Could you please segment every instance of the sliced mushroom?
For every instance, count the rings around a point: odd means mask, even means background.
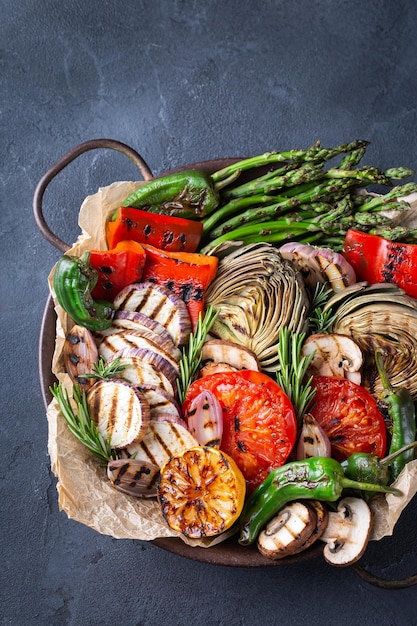
[[[320,538],[320,540],[326,543],[323,553],[324,557],[328,563],[338,566],[347,566],[357,561],[363,554],[366,548],[370,534],[372,525],[372,516],[370,508],[362,498],[347,497],[339,501],[337,512],[329,512],[327,526]]]
[[[244,369],[258,371],[260,370],[258,359],[252,351],[244,346],[232,342],[232,341],[217,339],[210,339],[202,346],[200,376],[202,376],[220,371],[236,371]]]
[[[304,503],[295,501],[286,506],[273,518],[272,518],[263,531],[259,534],[258,541],[258,550],[265,556],[271,559],[276,560],[299,552],[303,547],[315,531],[317,524],[317,516],[313,508]]]
[[[319,333],[308,336],[302,347],[301,355],[307,357],[314,353],[312,360],[309,366],[309,375],[335,376],[347,378],[357,384],[361,384],[361,370],[363,363],[363,354],[356,342],[346,335],[333,333],[334,334]]]
[[[327,526],[328,522],[328,516],[329,514],[327,509],[323,503],[317,500],[306,501],[307,506],[313,509],[315,513],[316,517],[316,525],[311,535],[307,539],[304,544],[302,544],[297,552],[301,552],[309,547],[317,540],[322,536]]]
[[[209,362],[203,367],[199,371],[199,376],[202,377],[212,374],[223,372],[235,372],[240,370],[224,362],[214,363],[216,362]]]

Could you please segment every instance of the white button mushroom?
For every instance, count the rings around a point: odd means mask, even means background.
[[[353,339],[346,335],[333,333],[334,334],[318,333],[309,336],[303,344],[301,352],[301,356],[308,357],[313,353],[313,357],[309,367],[308,373],[312,375],[335,376],[347,378],[357,384],[361,384],[361,370],[363,363],[363,355],[361,350]]]
[[[339,501],[337,512],[329,512],[327,526],[320,538],[320,540],[326,543],[323,553],[324,557],[328,563],[338,566],[347,566],[357,561],[363,554],[366,548],[370,534],[372,525],[372,518],[371,511],[367,503],[362,498],[347,497]]]

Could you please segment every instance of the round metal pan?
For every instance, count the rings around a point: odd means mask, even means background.
[[[252,568],[287,566],[296,563],[310,560],[322,556],[323,544],[317,542],[303,552],[274,561],[261,555],[255,546],[245,547],[240,546],[235,537],[209,548],[191,547],[178,538],[162,538],[154,540],[153,544],[165,550],[188,559],[215,565],[235,567]],[[113,149],[124,154],[135,163],[145,181],[153,178],[152,172],[144,160],[136,151],[122,143],[111,139],[95,139],[80,144],[67,153],[46,172],[39,182],[35,190],[33,200],[33,210],[35,222],[44,238],[61,252],[67,251],[71,246],[58,237],[49,227],[44,218],[42,206],[43,195],[50,181],[71,162],[81,154],[94,149],[105,148]],[[48,388],[56,381],[51,369],[55,342],[55,334],[56,316],[51,296],[49,296],[45,305],[41,326],[39,341],[39,369],[40,385],[45,408],[53,400]],[[398,589],[417,584],[417,574],[401,580],[391,581],[380,578],[370,573],[359,564],[355,564],[352,569],[365,581],[375,586],[388,589]],[[238,158],[224,158],[190,164],[171,170],[165,174],[192,168],[199,168],[211,173],[220,169],[231,163],[236,162]]]

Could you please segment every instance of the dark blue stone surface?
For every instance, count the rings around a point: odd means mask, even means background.
[[[350,568],[330,568],[321,558],[295,565],[255,570],[214,566],[184,559],[146,543],[112,539],[98,534],[60,513],[47,448],[47,426],[38,377],[38,337],[47,294],[47,274],[61,254],[42,238],[35,225],[31,208],[33,190],[42,174],[71,147],[90,138],[108,137],[128,143],[141,153],[155,174],[187,163],[220,157],[252,155],[275,149],[306,148],[318,140],[328,147],[360,138],[370,140],[367,163],[383,168],[402,165],[417,168],[417,4],[412,0],[274,0],[250,1],[66,0],[1,0],[1,144],[1,232],[2,250],[1,313],[2,396],[0,477],[1,501],[0,626],[170,626],[194,624],[252,626],[319,624],[417,625],[417,588],[387,592],[361,581]],[[81,156],[54,180],[45,194],[44,208],[48,224],[65,241],[72,242],[78,235],[77,214],[84,197],[110,182],[137,178],[135,167],[123,156],[106,150]],[[394,579],[417,571],[417,504],[414,500],[400,521],[393,537],[370,546],[364,563],[381,576]]]

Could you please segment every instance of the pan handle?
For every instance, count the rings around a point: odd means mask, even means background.
[[[401,579],[393,580],[386,579],[375,575],[358,563],[354,563],[351,567],[360,578],[366,582],[374,586],[379,588],[395,590],[408,588],[417,584],[417,573]]]
[[[89,140],[74,147],[61,157],[55,164],[50,167],[37,184],[33,198],[33,211],[36,224],[41,233],[46,240],[63,253],[67,251],[71,246],[58,237],[49,227],[44,218],[42,205],[43,197],[47,187],[54,177],[70,163],[82,154],[91,150],[102,148],[114,149],[130,158],[137,167],[145,181],[151,180],[153,175],[150,169],[142,157],[133,149],[125,144],[115,140],[103,138]]]

